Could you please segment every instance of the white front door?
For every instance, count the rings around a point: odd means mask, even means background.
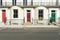
[[[25,23],[30,22],[32,22],[33,16],[33,8],[25,8],[24,11]]]

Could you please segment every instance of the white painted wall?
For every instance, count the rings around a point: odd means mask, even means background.
[[[33,0],[33,5],[36,6],[34,5],[39,5],[39,0]]]
[[[17,6],[12,6],[14,7],[11,7],[10,11],[11,9],[11,19],[23,19],[23,12],[22,8],[21,8]],[[13,18],[13,13],[14,15],[13,11],[14,9],[18,9],[18,18]]]
[[[60,5],[60,0],[58,0],[58,4]]]
[[[0,22],[2,22],[2,10],[6,10],[6,15],[7,19],[10,19],[10,12],[8,8],[0,8]]]
[[[59,13],[60,15],[59,8],[49,8],[49,15],[50,13],[49,17],[51,17],[51,10],[56,10],[56,21],[58,24],[59,19],[58,18],[60,17]]]
[[[27,4],[29,7],[31,4],[31,0],[27,0],[28,3]]]
[[[2,0],[3,6],[5,6],[5,4],[6,0]]]
[[[4,0],[8,3],[5,5],[10,6],[12,5],[12,0]]]
[[[22,7],[23,3],[23,0],[17,0],[17,5],[21,5]]]
[[[25,22],[27,22],[27,10],[31,10],[31,13],[30,11],[31,15],[31,22],[34,21],[32,19],[34,19],[34,9],[32,8],[24,8],[24,13],[23,13],[25,18]]]

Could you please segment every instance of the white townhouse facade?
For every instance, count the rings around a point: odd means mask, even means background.
[[[44,24],[48,24],[50,21],[51,18],[51,22],[54,23],[58,24],[60,15],[60,0],[0,0],[0,23],[5,24],[6,22],[7,25],[12,24],[20,24],[18,25],[22,24],[20,25],[25,24],[42,24],[40,23]]]

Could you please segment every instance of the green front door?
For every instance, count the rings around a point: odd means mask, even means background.
[[[52,22],[55,22],[56,20],[56,14],[55,10],[52,10],[51,13],[51,18]]]

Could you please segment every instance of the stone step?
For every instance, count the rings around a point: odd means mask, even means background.
[[[27,23],[24,24],[26,25],[32,25],[32,23],[31,22],[27,22]]]

